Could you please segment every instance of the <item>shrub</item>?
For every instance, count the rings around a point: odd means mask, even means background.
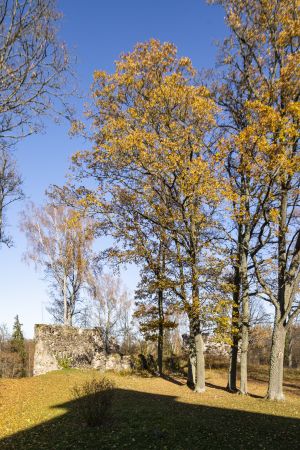
[[[114,384],[109,378],[104,377],[100,379],[92,379],[79,386],[75,385],[72,389],[72,394],[74,399],[77,400],[79,412],[85,422],[89,426],[98,426],[103,424],[108,418],[111,413],[111,408],[114,391]]]
[[[165,358],[164,362],[166,370],[172,373],[183,374],[188,364],[187,362],[188,358],[188,356],[174,355],[173,353],[172,355],[166,358]]]
[[[60,369],[70,369],[71,367],[71,360],[69,358],[65,357],[61,358],[58,358],[57,361],[58,365]]]

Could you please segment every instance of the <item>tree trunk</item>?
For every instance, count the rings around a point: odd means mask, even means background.
[[[231,333],[232,340],[230,356],[230,361],[228,375],[228,380],[227,389],[231,392],[237,392],[236,380],[237,382],[237,368],[238,346],[240,337],[239,334],[239,318],[240,314],[239,310],[240,292],[240,280],[239,267],[236,266],[235,269],[234,284],[233,303],[232,310]]]
[[[204,348],[204,344],[202,335],[199,331],[195,336],[195,340],[196,360],[196,375],[195,392],[196,392],[200,393],[205,391],[205,369]]]
[[[293,332],[292,327],[290,327],[287,332],[286,336],[285,345],[284,362],[284,366],[287,367],[292,368],[293,366]]]
[[[242,321],[241,344],[241,349],[240,372],[240,393],[246,395],[248,391],[247,390],[247,367],[248,357],[249,335],[249,300],[248,296],[243,298],[242,309]]]
[[[286,333],[286,329],[281,323],[275,322],[272,339],[270,363],[269,382],[267,396],[266,398],[270,400],[284,400],[283,387],[283,371],[284,353]]]
[[[248,345],[249,341],[248,332],[248,326],[246,325],[242,325],[242,332],[241,349],[240,370],[240,393],[244,395],[248,394],[247,379],[248,381],[247,373],[248,351]]]
[[[188,376],[187,383],[190,388],[194,389],[196,382],[196,359],[195,342],[195,338],[193,330],[192,324],[190,321],[190,329],[189,346],[189,350],[188,371]]]
[[[67,320],[67,324],[68,326],[72,326],[72,315],[70,311],[68,311]]]
[[[242,304],[242,312],[241,335],[241,350],[240,373],[240,393],[246,396],[247,392],[247,375],[248,371],[247,366],[248,358],[249,336],[249,294],[248,271],[248,236],[246,240],[246,247],[244,246],[242,250],[241,267],[241,278],[242,296],[241,300]]]
[[[236,382],[237,380],[237,364],[238,348],[239,338],[237,334],[232,335],[232,342],[230,356],[230,360],[228,376],[228,380],[227,389],[231,392],[236,392],[237,390]]]
[[[67,279],[66,281],[66,276],[64,273],[63,284],[63,289],[64,307],[64,325],[68,325],[68,312],[67,295],[67,290],[66,285]]]
[[[195,353],[189,355],[188,368],[188,375],[187,384],[190,388],[194,389],[196,382],[196,364]]]
[[[163,351],[164,329],[164,325],[163,304],[163,293],[162,289],[159,289],[158,294],[158,307],[159,317],[158,338],[158,345],[157,349],[158,357],[158,363],[159,375],[162,376],[163,372]]]
[[[283,375],[284,355],[286,335],[287,330],[282,319],[286,312],[286,293],[287,279],[286,275],[287,261],[286,247],[287,219],[287,210],[288,200],[286,184],[283,182],[281,186],[281,192],[279,213],[278,234],[278,289],[277,296],[278,308],[276,309],[271,348],[270,363],[269,382],[268,386],[267,399],[274,400],[284,400],[283,387]]]

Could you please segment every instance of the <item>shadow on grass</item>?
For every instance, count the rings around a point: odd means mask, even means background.
[[[205,382],[206,386],[217,390],[221,390],[236,395],[240,395],[240,393],[239,389],[237,389],[234,391],[229,391],[227,387],[222,386],[218,385],[209,382]],[[261,395],[254,394],[250,393],[248,393],[247,396],[258,399],[262,399],[265,398]]]
[[[284,391],[292,393],[294,395],[300,396],[300,383],[298,384],[292,383],[287,380],[283,382]],[[268,381],[267,375],[266,377],[263,377],[258,374],[251,372],[249,376],[249,379],[257,382],[266,384]]]
[[[89,428],[83,424],[80,417],[81,399],[54,406],[53,408],[64,408],[65,412],[59,416],[32,428],[21,431],[7,438],[0,440],[0,449],[19,450],[51,450],[88,449],[92,450],[115,449],[165,449],[169,450],[218,449],[284,449],[288,447],[292,449],[299,448],[300,436],[300,420],[276,416],[198,405],[177,402],[176,397],[137,392],[128,390],[116,389],[114,398],[112,419],[100,428]],[[280,404],[274,404],[274,408],[280,408]]]
[[[228,392],[228,389],[226,387],[214,384],[206,381],[206,383],[205,383],[207,387],[210,387],[217,390],[221,390],[227,392]]]
[[[183,382],[179,380],[178,379],[166,374],[162,374],[160,377],[165,380],[177,385],[182,386],[186,384],[186,382]]]

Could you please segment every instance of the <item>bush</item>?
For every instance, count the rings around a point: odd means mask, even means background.
[[[187,368],[188,364],[188,356],[183,355],[176,355],[172,354],[172,355],[166,358],[165,358],[164,362],[166,370],[172,373],[183,374],[185,373],[185,369]]]
[[[108,418],[111,412],[111,408],[114,391],[114,383],[104,376],[103,378],[90,380],[79,386],[75,385],[72,389],[73,398],[78,401],[79,412],[85,422],[89,426],[98,426],[103,424]]]
[[[58,365],[60,369],[70,369],[72,364],[71,365],[71,360],[69,358],[65,357],[61,358],[58,358],[57,361]]]
[[[205,362],[206,368],[211,369],[227,369],[229,364],[229,358],[224,356],[219,356],[211,354],[206,354],[205,357]]]

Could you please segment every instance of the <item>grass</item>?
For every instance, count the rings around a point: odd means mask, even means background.
[[[250,395],[245,397],[226,392],[226,372],[207,370],[207,391],[203,394],[196,394],[190,390],[181,379],[142,378],[134,376],[118,376],[114,374],[109,375],[116,385],[113,403],[111,421],[98,428],[89,428],[83,423],[80,415],[81,399],[72,400],[71,387],[99,375],[96,371],[62,370],[37,377],[14,380],[0,379],[0,448],[12,450],[73,449],[167,449],[174,450],[209,449],[268,449],[299,448],[300,436],[300,380],[298,376],[292,377],[292,373],[288,374],[285,402],[277,403],[267,401],[263,399],[266,389],[264,369],[258,373],[251,369],[251,378],[249,385]]]

